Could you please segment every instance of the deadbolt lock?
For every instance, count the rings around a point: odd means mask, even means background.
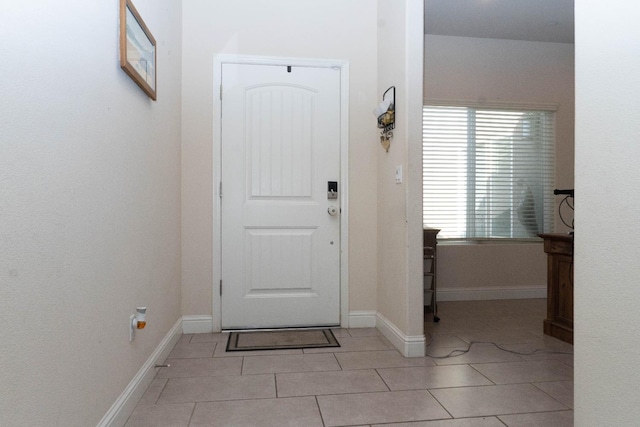
[[[338,199],[338,182],[336,181],[328,181],[328,185],[327,190],[328,190],[328,194],[327,199],[332,200]]]

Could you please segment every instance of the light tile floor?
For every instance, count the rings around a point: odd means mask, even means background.
[[[552,426],[573,426],[573,346],[542,334],[542,321],[546,312],[546,299],[515,300],[460,302],[440,302],[439,309],[440,323],[432,323],[430,314],[426,316],[427,358],[404,358],[374,329],[335,329],[335,334],[342,347],[324,349],[225,353],[226,334],[183,335],[168,357],[169,368],[161,368],[129,419],[125,427],[264,426],[268,427],[299,426],[309,427],[348,426],[445,427]],[[462,355],[472,341],[471,349]]]

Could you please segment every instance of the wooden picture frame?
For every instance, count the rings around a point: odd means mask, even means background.
[[[156,100],[156,41],[140,16],[133,4],[131,0],[120,0],[120,59],[121,67],[134,81],[151,99]]]

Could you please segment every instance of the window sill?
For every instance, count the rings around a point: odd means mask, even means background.
[[[537,237],[533,238],[509,239],[444,239],[438,238],[438,245],[449,246],[464,246],[487,245],[512,245],[535,244],[543,244],[543,239]]]

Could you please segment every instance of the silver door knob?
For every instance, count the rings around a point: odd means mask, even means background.
[[[327,210],[327,213],[328,211],[329,215],[334,216],[338,213],[338,208],[337,208],[334,206],[329,206]]]

